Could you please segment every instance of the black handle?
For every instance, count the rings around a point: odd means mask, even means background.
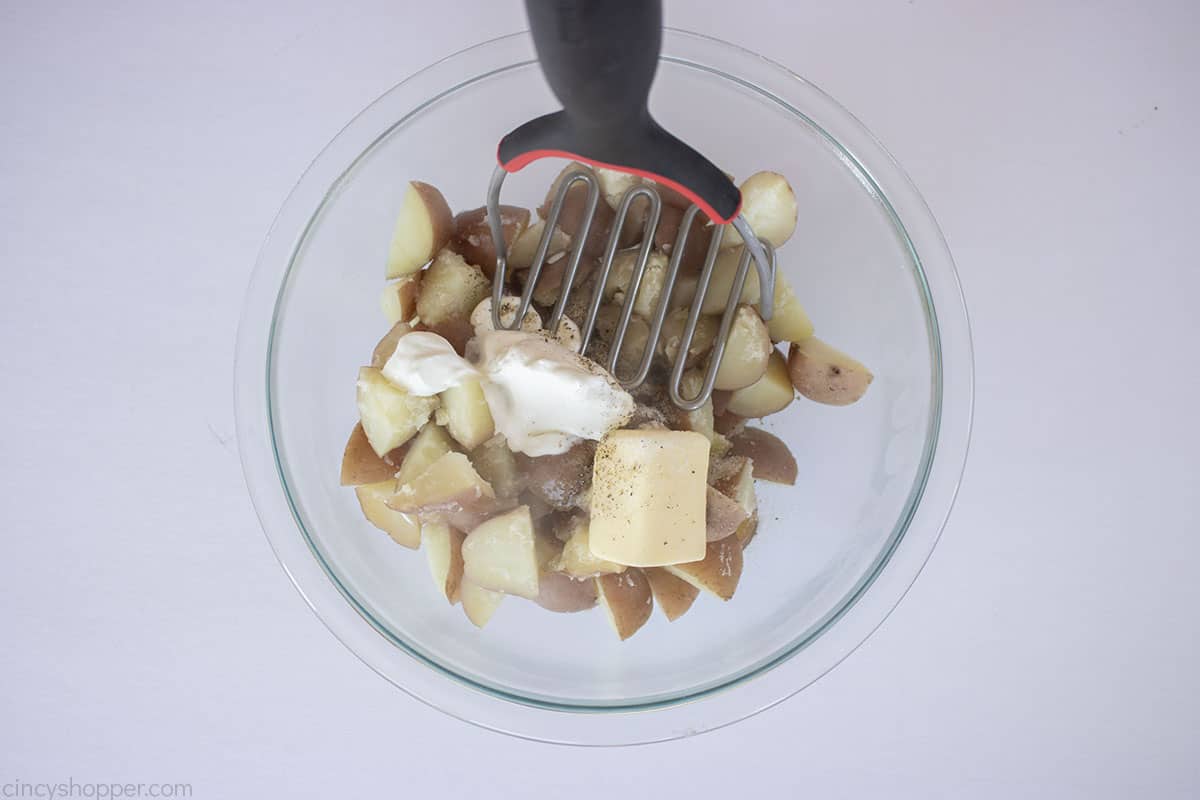
[[[526,8],[538,57],[546,79],[564,109],[535,119],[510,132],[499,142],[498,157],[503,168],[512,173],[543,157],[565,157],[644,176],[677,190],[697,204],[715,222],[728,223],[740,212],[741,193],[720,169],[654,121],[646,105],[661,49],[662,13],[661,0],[526,0]]]

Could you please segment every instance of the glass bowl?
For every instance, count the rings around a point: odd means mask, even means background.
[[[482,631],[436,594],[424,555],[400,547],[363,520],[352,491],[337,485],[342,448],[355,419],[354,376],[387,326],[377,306],[389,238],[407,181],[414,178],[438,185],[456,210],[483,205],[499,137],[517,124],[555,108],[526,34],[507,35],[454,54],[397,85],[356,117],[314,161],[279,211],[250,282],[238,338],[236,396],[239,444],[249,491],[273,549],[307,602],[337,637],[372,668],[408,693],[456,717],[491,729],[544,741],[581,744],[640,743],[690,735],[742,719],[801,690],[843,659],[879,625],[911,584],[931,552],[951,507],[966,456],[972,409],[972,355],[967,317],[950,254],[930,212],[899,166],[857,120],[820,90],[773,62],[720,40],[668,29],[650,106],[660,121],[738,177],[765,168],[783,173],[798,190],[799,230],[779,252],[779,264],[823,338],[861,359],[877,376],[864,400],[847,408],[826,407],[801,399],[764,425],[789,443],[801,466],[795,487],[760,483],[760,522],[736,596],[726,604],[703,594],[685,616],[670,624],[659,612],[631,639],[619,643],[599,611],[561,616],[511,597]],[[534,207],[560,163],[535,166],[506,181],[504,202]]]

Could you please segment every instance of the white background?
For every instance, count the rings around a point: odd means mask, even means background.
[[[236,319],[250,268],[274,213],[309,160],[355,112],[410,72],[460,46],[523,26],[517,0],[419,3],[403,0],[9,1],[0,3],[0,741],[0,786],[9,781],[189,781],[197,798],[433,796],[633,796],[728,797],[779,789],[785,797],[1179,798],[1200,796],[1200,549],[1198,404],[1200,179],[1200,4],[895,0],[875,3],[667,2],[668,22],[750,45],[815,81],[860,117],[904,164],[939,219],[957,261],[974,324],[977,377],[976,435],[956,511],[921,579],[878,633],[840,667],[785,705],[723,731],[660,746],[599,751],[531,744],[473,728],[421,705],[376,676],[323,629],[274,561],[244,492],[234,438],[231,378]]]

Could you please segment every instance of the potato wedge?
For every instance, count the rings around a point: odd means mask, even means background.
[[[604,575],[595,579],[599,604],[604,610],[610,625],[622,641],[629,638],[649,620],[653,609],[652,593],[649,582],[640,569],[630,569],[618,575]]]
[[[788,371],[791,382],[797,391],[806,398],[829,405],[849,405],[862,398],[873,379],[872,373],[861,363],[815,337],[811,337],[801,342],[792,344],[788,359]]]
[[[360,422],[354,427],[344,450],[339,483],[343,486],[355,486],[380,482],[393,479],[397,468],[375,453],[365,435]]]
[[[767,327],[752,307],[744,305],[737,308],[715,380],[714,387],[721,390],[736,390],[749,386],[759,380],[766,371],[769,358],[773,350]]]
[[[706,496],[706,541],[711,542],[718,541],[734,534],[736,531],[749,516],[737,501],[727,496],[709,485]]]
[[[674,621],[690,609],[699,593],[697,588],[661,568],[645,568],[643,572],[650,585],[654,600],[669,621]]]
[[[490,281],[495,271],[497,255],[485,206],[460,213],[454,217],[454,232],[446,247],[462,256],[466,262],[479,268]],[[530,210],[508,205],[500,205],[499,210],[506,251],[510,249],[529,224]]]
[[[513,270],[527,269],[531,267],[545,230],[545,220],[539,219],[532,224],[514,241],[510,251],[507,266]],[[556,226],[552,233],[546,256],[547,261],[554,256],[569,250],[572,238]]]
[[[480,381],[475,378],[466,378],[459,384],[440,393],[441,407],[437,410],[435,419],[446,427],[450,435],[466,450],[473,449],[489,439],[495,434],[494,422],[485,398]]]
[[[710,471],[710,483],[713,488],[737,502],[748,518],[757,514],[757,503],[752,460],[744,456],[734,456],[721,460],[715,470]]]
[[[739,528],[733,537],[739,544],[744,552],[750,542],[756,536],[758,529],[758,516],[756,514],[749,517]]]
[[[718,541],[708,543],[704,559],[700,561],[663,566],[665,570],[695,587],[726,601],[732,598],[743,570],[742,549],[736,536],[730,536]]]
[[[702,306],[702,312],[706,314],[723,315],[735,281],[737,272],[744,249],[743,245],[732,249],[721,251],[714,266],[713,273]],[[756,266],[751,261],[738,303],[745,305],[757,305],[762,297]]]
[[[471,530],[498,509],[493,488],[478,475],[464,454],[452,452],[444,454],[412,480],[396,486],[395,493],[387,499],[387,505],[394,510],[415,514],[423,521],[444,522],[461,530]]]
[[[490,620],[505,597],[503,593],[493,591],[483,588],[464,580],[460,586],[460,596],[464,612],[470,621],[478,628],[483,628]]]
[[[465,580],[479,587],[534,599],[538,597],[540,572],[536,549],[536,539],[528,507],[520,506],[510,511],[496,516],[480,524],[468,533],[462,547]]]
[[[767,240],[777,247],[781,246],[793,235],[798,219],[798,206],[794,192],[784,177],[775,172],[763,171],[749,176],[740,186],[742,197],[742,213],[758,238]],[[731,225],[726,231],[722,243],[722,249],[743,244],[741,237]]]
[[[420,293],[417,300],[417,314],[424,325],[434,326],[452,320],[469,323],[470,314],[480,302],[491,294],[491,283],[479,267],[466,262],[461,255],[447,249],[438,251],[432,264],[422,277]]]
[[[434,582],[440,591],[452,605],[459,602],[461,584],[464,568],[461,550],[465,537],[463,533],[443,523],[430,523],[422,524],[421,533],[422,543]]]
[[[563,573],[577,579],[581,579],[626,571],[626,567],[599,557],[593,554],[590,545],[588,518],[576,514],[560,527],[557,535],[560,539],[566,535],[561,553],[549,566],[552,571]]]
[[[388,382],[378,368],[364,367],[359,370],[357,385],[357,404],[363,429],[372,448],[381,458],[408,441],[428,419],[439,404],[437,397],[420,397],[410,394]]]
[[[771,482],[791,485],[795,484],[798,469],[796,460],[785,443],[777,437],[765,430],[747,427],[739,434],[731,438],[732,448],[732,455],[750,458],[753,464],[753,477]]]
[[[794,398],[795,392],[787,367],[786,361],[781,353],[772,348],[764,374],[755,382],[731,393],[726,403],[727,412],[741,418],[760,418],[780,411],[788,406]]]
[[[403,199],[390,244],[385,276],[390,279],[419,271],[448,241],[453,231],[453,221],[450,209],[440,191],[428,184],[414,181],[410,183]]]
[[[381,309],[390,324],[394,325],[400,322],[410,322],[416,313],[416,303],[420,287],[421,271],[403,276],[399,280],[386,284],[381,294],[380,301]]]
[[[401,486],[410,483],[441,457],[454,449],[453,443],[445,429],[433,422],[427,422],[413,439],[395,475],[396,486]]]
[[[515,458],[503,435],[497,434],[473,449],[469,456],[476,470],[492,487],[499,499],[516,499],[523,488],[523,477],[519,472]]]
[[[552,572],[542,574],[539,580],[539,593],[534,602],[548,610],[560,613],[573,613],[593,608],[597,602],[597,593],[595,583],[592,579],[576,580],[562,573]]]
[[[397,544],[412,549],[417,549],[421,542],[421,524],[415,515],[393,510],[386,505],[386,500],[392,495],[395,485],[391,479],[376,483],[360,485],[355,487],[356,496],[365,517],[371,524],[388,534]]]
[[[767,324],[772,342],[802,342],[813,335],[814,327],[807,314],[796,298],[791,286],[781,274],[777,274],[775,287],[773,316]]]

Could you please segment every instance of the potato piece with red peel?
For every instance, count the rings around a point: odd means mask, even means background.
[[[649,620],[653,609],[652,593],[649,582],[640,569],[632,568],[622,573],[613,575],[603,575],[595,579],[599,604],[605,610],[605,615],[614,631],[622,641],[629,638]]]
[[[700,592],[697,588],[661,568],[643,568],[644,574],[650,585],[654,600],[669,621],[674,621],[687,612]]]
[[[757,514],[757,503],[752,459],[743,456],[730,456],[716,463],[709,476],[711,487],[738,503],[748,518]]]
[[[410,483],[441,457],[454,450],[454,444],[445,429],[433,422],[427,422],[413,439],[405,454],[395,475],[395,479],[397,487]]]
[[[415,514],[423,521],[428,520],[443,522],[460,529],[470,529],[497,509],[495,494],[491,486],[479,476],[465,455],[455,452],[443,454],[412,480],[396,486],[395,493],[387,501],[387,505],[394,510]]]
[[[480,587],[463,579],[460,586],[460,597],[464,611],[469,620],[478,628],[483,628],[490,620],[505,597],[503,593],[497,592]]]
[[[480,524],[468,533],[462,547],[465,580],[479,587],[533,599],[539,595],[539,566],[537,557],[536,538],[528,507],[520,506],[510,511],[494,517]]]
[[[743,570],[742,547],[736,536],[731,536],[707,544],[705,559],[698,561],[664,566],[663,568],[675,576],[701,590],[726,601],[732,598]]]
[[[406,322],[397,322],[392,327],[379,341],[373,351],[370,366],[381,369],[394,352],[398,341],[401,337],[411,331],[412,327]]]
[[[390,279],[418,271],[444,247],[453,232],[453,220],[451,211],[441,192],[429,184],[413,181],[409,185],[402,202],[390,244],[385,276]]]
[[[626,192],[641,185],[643,180],[640,176],[626,172],[606,168],[598,167],[593,169],[598,181],[603,199],[614,211],[618,210]]]
[[[763,375],[755,382],[731,393],[726,403],[727,412],[742,418],[759,418],[781,411],[791,403],[796,394],[787,368],[787,364],[782,354],[772,349]]]
[[[753,464],[753,478],[789,485],[795,485],[798,469],[796,460],[785,443],[777,437],[765,430],[747,427],[743,432],[731,438],[732,448],[732,455],[750,458]]]
[[[547,259],[539,273],[532,297],[535,303],[541,306],[552,308],[561,296],[567,270],[570,260],[570,254],[563,253]],[[572,286],[572,295],[577,294],[582,286],[589,281],[595,271],[596,263],[592,258],[585,258],[580,261]],[[523,273],[520,278],[523,283],[529,280],[532,275]]]
[[[421,526],[422,543],[435,585],[452,605],[459,601],[461,584],[464,568],[461,550],[465,535],[461,532],[443,523],[428,522]]]
[[[841,351],[814,337],[792,344],[788,359],[788,372],[794,388],[806,398],[829,405],[848,405],[857,401],[864,395],[873,379],[873,375],[864,365]]]
[[[567,191],[556,226],[574,240],[578,233],[582,228],[587,215],[587,187],[581,183],[575,183]],[[602,197],[598,199],[583,251],[585,255],[593,257],[603,254],[615,217],[615,212]],[[584,165],[574,162],[565,167],[552,184],[543,203],[538,210],[539,217],[544,220],[548,217],[550,207],[562,181],[568,172],[581,168],[589,172],[593,171]]]
[[[767,240],[776,247],[783,245],[793,235],[798,219],[798,207],[795,194],[785,178],[777,173],[762,170],[750,176],[740,186],[742,197],[742,214],[758,238]],[[730,226],[726,231],[721,245],[723,249],[743,244],[741,236]]]
[[[513,243],[508,256],[507,268],[514,270],[527,269],[531,267],[545,231],[545,220],[539,219],[531,224]],[[546,256],[547,261],[555,255],[569,251],[571,243],[571,238],[556,226],[552,233]]]
[[[646,264],[633,306],[633,313],[645,319],[652,318],[656,311],[666,282],[668,266],[666,257],[660,253],[652,252],[648,254]],[[616,254],[604,290],[604,296],[616,305],[622,305],[628,293],[640,254],[638,250],[625,250]]]
[[[727,436],[735,435],[745,428],[745,419],[739,415],[726,410],[723,414],[714,414],[714,432]],[[714,392],[714,408],[716,403],[716,397]]]
[[[378,368],[364,367],[359,370],[357,385],[357,404],[363,429],[372,448],[381,458],[409,440],[428,419],[439,404],[437,397],[420,397],[412,395],[387,381]]]
[[[479,380],[475,378],[466,378],[456,386],[447,389],[440,393],[441,405],[434,416],[438,423],[445,426],[453,439],[467,450],[473,449],[489,439],[495,434],[495,426]]]
[[[729,297],[732,292],[744,247],[739,245],[737,248],[721,251],[714,266],[712,276],[702,306],[702,313],[720,315],[724,313]],[[757,271],[751,260],[738,303],[746,305],[757,305],[762,297]]]
[[[755,536],[758,530],[758,518],[756,514],[748,518],[739,528],[734,537],[741,546],[743,551],[747,548],[750,542]]]
[[[593,608],[597,602],[596,586],[592,579],[577,580],[562,573],[550,572],[542,575],[539,580],[539,593],[534,602],[548,610],[559,613],[573,613]]]
[[[454,218],[454,233],[446,246],[462,256],[465,261],[480,268],[489,281],[495,273],[497,254],[485,206],[460,213]],[[517,239],[527,227],[530,219],[530,210],[508,205],[499,205],[501,226],[507,251],[511,249]]]
[[[516,499],[523,488],[523,477],[519,472],[515,458],[503,435],[497,434],[481,444],[470,452],[470,458],[477,471],[492,487],[499,499]]]
[[[397,544],[412,549],[419,548],[421,541],[421,524],[415,515],[393,510],[386,505],[387,499],[391,497],[395,487],[394,481],[389,479],[378,483],[355,486],[356,496],[365,517],[371,524],[388,534]]]
[[[588,519],[580,514],[572,517],[562,526],[556,534],[564,543],[561,553],[549,566],[552,571],[561,572],[577,579],[588,578],[604,574],[625,572],[626,566],[597,557],[591,552]]]
[[[773,350],[767,327],[752,307],[743,305],[737,308],[714,383],[714,388],[722,390],[736,390],[751,385],[761,378],[767,369],[768,361]]]
[[[515,454],[518,466],[525,475],[526,487],[553,508],[559,510],[569,510],[576,507],[580,495],[592,484],[592,467],[596,446],[595,442],[585,440],[576,444],[566,453],[536,457],[532,457],[519,453]]]
[[[802,342],[813,335],[814,327],[807,314],[796,298],[791,286],[781,274],[776,274],[773,315],[767,325],[772,342]]]
[[[690,311],[688,308],[679,308],[672,311],[666,316],[660,335],[659,350],[668,365],[674,365],[680,347]],[[692,340],[685,359],[685,365],[689,368],[698,366],[710,351],[719,331],[720,320],[717,316],[701,315],[698,319]]]
[[[397,468],[374,452],[360,423],[355,425],[345,447],[341,467],[340,480],[341,486],[355,486],[381,482],[393,479]]]
[[[380,303],[382,311],[390,324],[411,321],[416,313],[416,302],[419,294],[421,271],[404,276],[396,281],[386,284],[381,294]]]
[[[469,321],[465,319],[449,319],[433,324],[429,324],[417,319],[411,330],[433,333],[438,335],[447,340],[456,353],[461,356],[465,354],[466,344],[474,337],[474,331]]]
[[[709,485],[706,496],[706,541],[711,542],[718,541],[734,534],[746,519],[748,515],[738,502]]]
[[[684,253],[680,261],[679,277],[697,275],[702,268],[714,229],[707,225],[707,218],[702,214],[696,214],[684,245]],[[655,230],[654,239],[655,246],[660,252],[669,257],[673,255],[686,209],[663,204],[658,225]]]
[[[421,288],[417,301],[417,313],[423,325],[434,326],[453,320],[469,324],[470,314],[480,302],[491,294],[491,282],[479,267],[468,263],[459,254],[444,248],[438,252],[432,264],[422,277]]]

